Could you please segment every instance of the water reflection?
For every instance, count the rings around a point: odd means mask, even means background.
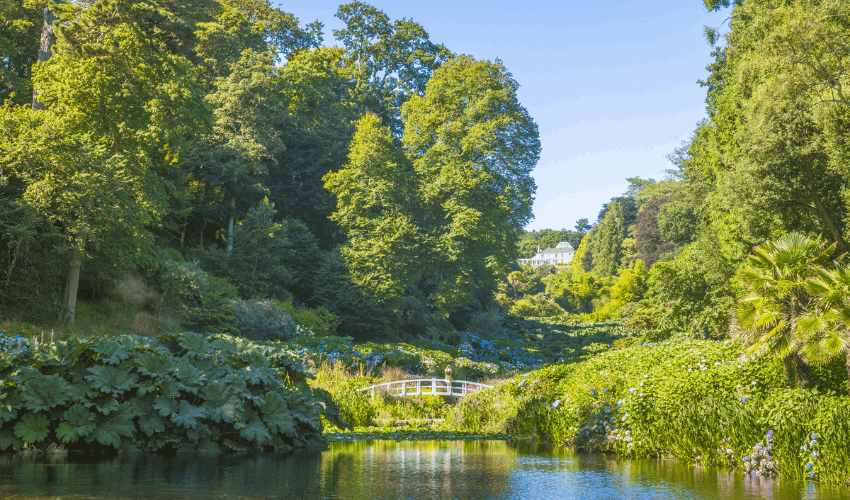
[[[0,498],[14,500],[40,498],[149,499],[188,500],[214,498],[259,499],[321,499],[325,498],[354,499],[555,499],[807,499],[828,500],[850,498],[850,489],[829,489],[810,483],[745,477],[741,474],[691,466],[667,460],[619,460],[600,454],[577,454],[561,449],[550,449],[522,443],[498,441],[412,442],[376,441],[332,444],[328,450],[298,452],[282,455],[161,456],[135,455],[99,460],[0,456]]]

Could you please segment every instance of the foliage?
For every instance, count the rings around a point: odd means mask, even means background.
[[[787,383],[792,381],[792,372],[798,387],[809,388],[808,372],[800,358],[803,342],[799,323],[804,310],[808,307],[811,300],[806,289],[807,279],[815,277],[818,267],[825,263],[834,249],[834,245],[823,247],[820,241],[810,239],[798,233],[788,233],[755,249],[739,274],[748,294],[738,304],[738,319],[741,328],[735,332],[735,338],[746,346],[748,355],[770,353],[782,357],[786,366],[785,374]]]
[[[280,340],[284,341],[293,338],[296,333],[296,326],[284,308],[269,300],[254,300],[248,301],[236,300],[233,305],[233,322],[240,332],[239,336],[255,342],[275,341]]]
[[[309,372],[292,352],[276,347],[263,346],[225,335],[204,336],[193,332],[152,338],[134,336],[58,341],[31,351],[2,373],[5,384],[12,388],[3,394],[0,450],[18,450],[26,446],[45,447],[51,443],[82,450],[103,449],[150,451],[166,450],[243,451],[250,449],[286,449],[322,441],[320,416],[336,420],[332,406],[325,410],[306,385]]]
[[[828,482],[847,483],[850,458],[843,440],[850,432],[847,426],[850,404],[846,398],[829,395],[844,384],[843,378],[809,391],[781,389],[782,369],[777,359],[765,358],[747,362],[738,359],[740,348],[731,343],[673,338],[667,341],[608,351],[577,363],[549,366],[514,378],[495,389],[465,398],[448,417],[452,429],[474,431],[484,430],[534,436],[581,449],[610,451],[628,457],[671,456],[704,464],[773,473],[792,478],[810,477],[806,464],[813,459],[809,450],[815,445],[821,457],[812,476]],[[766,448],[770,458],[752,452]]]
[[[565,314],[565,312],[560,306],[550,299],[544,294],[537,294],[524,297],[516,301],[510,311],[511,314],[523,317],[547,317]]]

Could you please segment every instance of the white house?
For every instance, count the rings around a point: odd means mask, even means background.
[[[546,265],[563,264],[571,262],[575,253],[575,249],[567,242],[561,242],[555,247],[546,249],[541,251],[539,247],[536,255],[528,259],[518,259],[518,264],[527,264],[533,266]]]

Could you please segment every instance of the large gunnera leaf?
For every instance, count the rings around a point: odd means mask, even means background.
[[[36,361],[40,362],[44,365],[53,366],[60,366],[64,368],[68,368],[74,365],[81,355],[90,347],[88,343],[73,340],[71,341],[57,341],[40,347],[34,354]]]
[[[66,403],[70,398],[73,392],[70,384],[56,374],[52,375],[44,375],[40,374],[31,378],[24,383],[21,392],[21,396],[23,400],[25,408],[34,411],[45,411],[62,404]]]
[[[101,418],[93,434],[86,439],[90,442],[94,439],[102,445],[111,446],[118,448],[121,444],[121,437],[133,437],[135,432],[135,427],[132,421],[131,411],[129,406],[125,406],[122,411],[116,412],[106,417]]]
[[[20,449],[24,441],[14,436],[9,430],[4,430],[0,432],[0,451],[4,451],[10,447],[16,450]]]
[[[98,360],[103,363],[116,365],[123,360],[129,359],[133,353],[137,343],[133,336],[126,336],[117,338],[102,338],[93,346],[93,350],[98,353]]]
[[[295,426],[291,413],[289,409],[287,400],[279,394],[274,392],[270,392],[265,395],[265,403],[261,406],[262,418],[268,428],[277,433],[289,434]]]
[[[239,409],[239,401],[227,382],[223,380],[216,380],[207,385],[204,390],[203,395],[206,400],[205,405],[209,412],[209,418],[214,422],[224,422],[231,423],[236,420]]]
[[[212,346],[205,336],[194,332],[186,332],[181,335],[178,344],[192,354],[201,357],[207,356],[213,352]]]
[[[156,378],[170,373],[174,360],[173,356],[168,353],[157,350],[144,352],[138,355],[136,359],[136,366],[139,372],[144,375]]]
[[[50,422],[47,416],[41,413],[28,413],[23,415],[21,419],[14,427],[14,432],[17,437],[28,443],[36,443],[45,439],[48,434],[48,427]]]
[[[271,435],[267,428],[259,418],[253,416],[240,430],[240,436],[247,440],[260,445],[265,445],[271,443]]]
[[[165,421],[159,413],[154,405],[157,400],[153,395],[149,394],[140,398],[133,398],[130,402],[134,412],[138,417],[137,422],[140,430],[150,437],[154,434],[165,430]]]
[[[205,418],[207,415],[207,410],[203,407],[195,406],[184,400],[183,400],[171,414],[171,420],[176,424],[188,428],[194,428],[199,424],[198,420]]]
[[[73,443],[77,441],[81,438],[89,435],[96,429],[95,420],[95,415],[80,404],[75,404],[64,412],[63,419],[57,429],[57,437],[65,443]]]
[[[182,385],[181,389],[185,390],[194,394],[198,393],[198,386],[206,380],[206,374],[193,365],[189,359],[185,358],[175,358],[171,373]]]
[[[139,378],[137,374],[127,369],[123,370],[114,366],[107,366],[100,365],[89,367],[87,371],[92,373],[84,378],[89,381],[91,387],[105,393],[114,394],[122,394],[126,391],[132,389],[137,383]]]

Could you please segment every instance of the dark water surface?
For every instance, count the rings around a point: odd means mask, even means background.
[[[64,499],[155,499],[178,500],[213,499],[507,499],[575,499],[579,500],[638,499],[850,499],[850,489],[831,488],[811,483],[745,477],[741,474],[662,460],[617,460],[601,454],[583,454],[514,442],[494,441],[412,442],[372,441],[333,444],[325,451],[303,451],[282,455],[157,456],[135,455],[92,461],[71,457],[65,459],[0,455],[0,499],[17,500],[37,498]]]

